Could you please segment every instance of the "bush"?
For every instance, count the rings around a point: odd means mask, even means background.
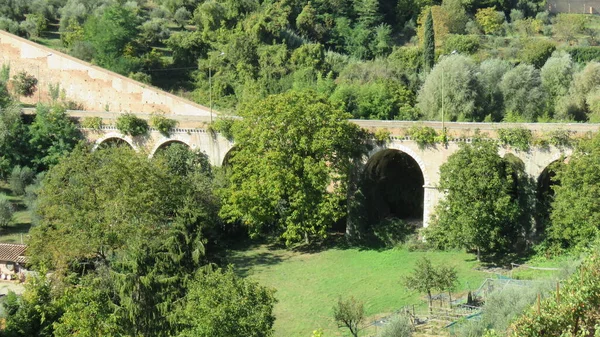
[[[147,134],[149,129],[148,123],[144,120],[131,113],[127,113],[118,117],[116,122],[116,126],[118,130],[122,133],[126,135],[131,135],[132,137],[141,136]]]
[[[600,60],[600,48],[596,47],[571,47],[565,49],[571,56],[574,61],[580,63],[586,63],[594,61]]]
[[[374,138],[376,142],[380,144],[384,144],[388,142],[390,139],[391,134],[389,130],[387,129],[378,129],[373,135]]]
[[[444,43],[444,48],[447,53],[454,51],[464,54],[473,54],[479,49],[480,45],[480,41],[478,36],[474,35],[465,35],[449,34]]]
[[[502,145],[505,146],[507,145],[521,151],[527,151],[530,149],[530,145],[532,141],[532,133],[530,130],[521,128],[512,128],[510,129],[499,129],[498,132],[499,139]]]
[[[14,211],[15,211],[13,206],[12,204],[8,199],[6,195],[2,194],[0,194],[0,227],[6,227],[12,223],[13,219]]]
[[[213,129],[218,132],[220,133],[226,138],[231,141],[233,140],[234,136],[233,128],[235,121],[234,119],[220,118],[216,120],[215,120],[213,124]]]
[[[15,195],[24,195],[26,186],[32,183],[35,176],[35,173],[28,167],[15,166],[12,171],[10,178],[9,184],[11,189]]]
[[[14,88],[17,94],[23,96],[27,97],[31,97],[34,93],[36,91],[37,87],[38,80],[33,76],[24,71],[22,71],[13,77],[14,83]]]
[[[95,130],[99,130],[102,126],[102,118],[100,117],[84,117],[81,123],[81,127]]]
[[[75,41],[72,45],[70,49],[70,55],[77,58],[88,62],[92,60],[96,52],[94,46],[90,43],[86,41]]]
[[[176,127],[178,123],[177,121],[170,119],[167,118],[162,115],[156,114],[152,114],[150,120],[151,125],[163,135],[163,136],[168,137],[170,136],[170,130]]]
[[[564,147],[571,147],[572,143],[571,134],[571,132],[567,130],[555,130],[554,131],[550,131],[547,135],[549,144],[559,148]]]
[[[424,148],[432,146],[435,144],[437,135],[436,131],[433,128],[425,126],[413,126],[407,130],[407,135],[419,145],[419,147]]]
[[[524,43],[523,50],[522,48],[520,55],[520,59],[524,62],[533,65],[539,69],[544,65],[546,61],[552,54],[556,50],[556,46],[553,42],[546,40],[535,40]]]
[[[385,325],[377,335],[377,337],[408,337],[412,336],[412,328],[409,318],[401,315],[394,318],[386,325]]]

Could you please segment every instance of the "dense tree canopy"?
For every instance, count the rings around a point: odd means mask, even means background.
[[[497,145],[491,142],[479,141],[472,144],[465,144],[440,167],[440,189],[446,192],[446,196],[437,207],[429,239],[436,244],[445,247],[463,247],[476,250],[485,256],[489,257],[496,253],[503,253],[511,250],[524,233],[523,225],[520,220],[521,212],[528,211],[520,207],[518,198],[519,194],[516,190],[516,172],[512,165],[497,154]]]
[[[256,233],[266,226],[273,226],[289,242],[325,235],[328,228],[344,215],[347,179],[353,158],[359,155],[361,142],[359,129],[347,121],[348,116],[314,93],[291,93],[270,97],[242,111],[244,119],[236,125],[235,136],[237,149],[230,161],[232,167],[230,178],[231,187],[225,198],[222,214],[234,220],[239,219]]]
[[[596,135],[591,139],[581,142],[575,152],[569,159],[568,164],[562,165],[555,178],[560,184],[554,186],[555,196],[552,205],[551,224],[547,231],[548,239],[563,248],[589,244],[591,239],[598,236],[598,219],[600,215],[600,210],[596,201],[598,197],[598,186],[600,186],[600,177],[598,170],[600,163],[598,156],[600,152],[600,138]]]

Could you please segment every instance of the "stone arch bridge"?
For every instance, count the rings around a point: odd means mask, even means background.
[[[442,131],[442,123],[434,122],[424,122],[366,121],[355,120],[351,121],[370,131],[384,130],[390,133],[389,141],[373,148],[366,159],[365,166],[373,166],[380,156],[402,155],[404,160],[391,160],[397,163],[385,168],[379,168],[379,173],[382,177],[374,178],[386,184],[390,183],[387,176],[399,173],[405,177],[399,177],[417,184],[412,198],[416,205],[420,205],[417,218],[422,219],[423,226],[427,227],[432,213],[443,194],[437,188],[440,177],[439,171],[442,164],[446,162],[451,155],[458,150],[462,142],[470,142],[473,136],[477,135],[489,138],[497,138],[497,130],[503,128],[525,128],[531,130],[534,136],[540,136],[558,130],[568,131],[573,137],[582,136],[591,132],[596,132],[599,126],[592,124],[551,124],[537,123],[533,124],[487,123],[444,123],[450,140],[447,145],[438,144],[424,148],[405,134],[407,129],[416,125],[427,126]],[[82,129],[86,138],[97,146],[110,141],[125,142],[138,151],[142,151],[152,156],[161,148],[174,143],[182,143],[193,149],[198,149],[207,154],[212,164],[220,167],[235,143],[206,128],[206,124],[196,124],[196,127],[185,127],[173,129],[171,135],[167,137],[152,129],[146,137],[132,137],[121,134],[114,126],[103,126],[100,130]],[[539,147],[532,146],[529,151],[520,151],[513,148],[498,146],[500,156],[512,155],[522,162],[525,172],[530,178],[538,180],[549,165],[564,157],[568,157],[573,151],[569,148],[559,148],[552,146]],[[412,171],[404,171],[401,166],[403,162],[412,167]],[[397,188],[407,187],[400,183]],[[78,113],[70,112],[76,118]],[[189,120],[182,124],[190,125]]]

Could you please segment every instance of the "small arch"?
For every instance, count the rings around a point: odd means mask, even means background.
[[[186,146],[191,150],[193,148],[188,143],[182,140],[178,139],[165,139],[167,140],[160,141],[155,145],[151,153],[150,154],[150,158],[154,157],[157,152],[162,150],[174,144],[182,144]]]
[[[130,137],[127,137],[119,133],[107,133],[104,137],[100,138],[96,141],[94,146],[93,151],[100,148],[111,146],[122,146],[126,145],[132,148],[133,150],[138,151],[138,149],[135,145]]]
[[[365,165],[361,179],[361,186],[365,199],[366,213],[369,223],[374,224],[387,218],[397,218],[405,220],[423,222],[426,179],[421,165],[411,154],[397,149],[380,149],[370,157]]]

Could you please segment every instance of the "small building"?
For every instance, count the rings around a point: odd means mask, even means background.
[[[25,255],[27,245],[21,244],[14,244],[0,243],[0,280],[21,279],[24,272],[27,272],[25,266],[27,262],[27,258]]]

